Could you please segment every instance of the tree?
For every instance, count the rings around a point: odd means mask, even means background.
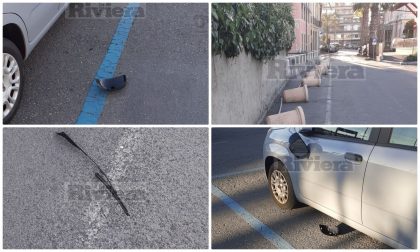
[[[373,53],[372,38],[376,37],[377,38],[379,28],[380,18],[380,10],[385,11],[392,8],[393,4],[389,3],[371,3],[370,5],[371,17],[369,29],[369,39],[370,37],[369,44],[369,57],[373,58]]]
[[[355,3],[353,6],[353,10],[355,11],[355,15],[361,19],[360,42],[360,46],[365,45],[369,42],[369,31],[368,27],[369,23],[369,10],[370,4],[368,3]]]
[[[337,16],[334,14],[328,14],[326,13],[321,16],[322,26],[323,31],[325,31],[326,36],[323,36],[322,38],[324,43],[327,43],[328,35],[329,37],[330,32],[335,31],[339,23],[338,20]]]

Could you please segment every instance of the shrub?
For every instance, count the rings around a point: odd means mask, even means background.
[[[409,62],[412,61],[410,62],[417,61],[417,54],[411,54],[413,55],[408,55],[405,60],[405,61]]]
[[[289,50],[295,38],[294,29],[294,20],[292,14],[291,5],[288,3],[218,3],[212,5],[212,50],[214,54],[219,54],[223,53],[228,57],[236,57],[243,49],[247,53],[251,53],[252,56],[258,60],[272,59],[276,56],[283,50]]]

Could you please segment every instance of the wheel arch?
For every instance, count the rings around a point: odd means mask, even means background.
[[[269,155],[265,157],[265,171],[266,177],[268,180],[269,172],[270,168],[273,163],[276,162],[287,170],[293,185],[293,190],[298,201],[301,201],[300,188],[300,183],[299,173],[295,170],[293,162],[293,157],[287,156],[283,156]]]
[[[9,13],[7,14],[3,14],[4,21],[3,28],[3,38],[6,38],[13,42],[19,50],[23,59],[26,59],[28,53],[27,48],[28,48],[27,41],[27,35],[25,26],[23,22],[20,18],[20,17],[14,14]]]
[[[286,170],[287,168],[284,163],[283,161],[276,157],[272,156],[267,156],[265,159],[265,173],[267,178],[269,174],[268,175],[271,166],[274,162],[278,162],[281,166],[285,167]]]

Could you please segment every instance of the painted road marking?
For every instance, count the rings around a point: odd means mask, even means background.
[[[212,185],[212,194],[217,197],[232,210],[238,215],[244,219],[252,228],[258,232],[265,238],[271,242],[276,248],[281,249],[294,249],[289,243],[263,223],[256,218],[251,214],[243,208],[231,198],[214,185]]]
[[[331,77],[331,69],[329,69],[328,70],[328,78],[329,84],[327,90],[326,107],[325,120],[325,124],[331,124],[332,103],[332,82],[333,84]],[[331,68],[331,60],[329,61],[330,65],[330,68]]]
[[[119,23],[116,31],[108,48],[108,50],[96,74],[95,78],[109,78],[113,77],[115,71],[130,31],[140,5],[139,3],[129,3],[124,10],[124,14]],[[95,81],[92,81],[92,83],[80,114],[77,120],[76,124],[96,124],[99,119],[104,107],[108,93],[109,92],[103,90],[97,85]]]
[[[216,175],[212,175],[212,179],[218,179],[228,177],[234,176],[241,175],[258,171],[263,171],[264,169],[264,167],[256,167],[258,168],[254,168],[238,171],[225,173]]]

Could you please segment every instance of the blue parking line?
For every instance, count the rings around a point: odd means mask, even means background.
[[[214,185],[212,185],[212,194],[217,197],[232,210],[238,215],[244,219],[253,229],[260,233],[263,237],[271,242],[276,248],[281,249],[294,249],[289,243],[276,233],[263,223],[256,218],[251,214],[243,208],[231,198]]]
[[[130,31],[138,9],[141,5],[138,3],[129,3],[124,10],[124,14],[121,18],[116,31],[109,46],[106,54],[96,74],[95,79],[109,78],[113,77],[115,71]],[[82,110],[77,120],[76,124],[96,124],[100,117],[104,107],[108,93],[109,92],[103,90],[97,85],[95,81],[93,81],[84,102]]]

